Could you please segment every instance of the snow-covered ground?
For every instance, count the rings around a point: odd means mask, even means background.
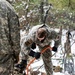
[[[63,69],[64,70],[64,68],[63,68],[63,56],[65,56],[63,55],[63,51],[64,51],[64,44],[66,42],[66,32],[68,32],[65,30],[62,31],[63,33],[62,33],[62,39],[61,40],[62,40],[62,42],[61,45],[59,46],[58,51],[52,58],[52,62],[54,66],[61,66]],[[42,58],[40,58],[39,60],[35,60],[34,63],[32,63],[30,67],[33,68],[36,71],[41,66],[41,68],[38,70],[42,72],[45,72],[44,65],[43,64]],[[71,40],[71,53],[72,53],[72,55],[75,55],[75,31],[73,31],[71,33],[72,35],[71,39],[70,40]],[[65,73],[64,71],[61,72],[54,72],[53,75],[71,75],[66,71]],[[21,38],[23,38],[24,37],[25,31],[21,31]],[[74,62],[74,68],[75,68],[75,62]],[[38,50],[38,47],[35,49]],[[75,61],[75,57],[74,57],[74,61]],[[54,52],[51,53],[54,54]],[[40,73],[39,75],[41,75]],[[59,59],[59,60],[56,59]],[[59,60],[61,60],[59,61]],[[75,70],[74,70],[75,71]]]

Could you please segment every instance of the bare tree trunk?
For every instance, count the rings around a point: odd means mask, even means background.
[[[40,7],[40,12],[39,10],[40,16],[40,22],[42,25],[43,22],[44,10],[43,8],[44,2],[41,2]]]
[[[71,54],[71,48],[70,41],[70,37],[72,37],[72,36],[70,32],[70,30],[68,30],[68,32],[66,34],[66,39],[67,37],[65,45],[65,50],[64,63],[64,71],[68,71],[69,74],[74,75],[74,62],[73,58]]]
[[[65,45],[65,51],[67,55],[67,56],[71,53],[71,49],[69,36],[69,30],[66,34],[66,39],[67,37]]]

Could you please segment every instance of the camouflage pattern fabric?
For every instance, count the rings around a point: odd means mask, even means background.
[[[23,60],[27,60],[28,58],[28,54],[30,50],[31,44],[34,42],[37,44],[40,50],[40,51],[44,49],[44,47],[45,49],[47,45],[48,47],[51,43],[53,39],[55,41],[55,45],[57,48],[60,42],[58,38],[59,35],[60,34],[55,31],[53,31],[55,30],[51,28],[47,25],[42,25],[44,24],[41,25],[37,25],[35,26],[31,29],[30,30],[27,36],[24,37],[21,41],[21,49],[19,57],[20,55],[20,62],[23,58]],[[50,50],[48,50],[42,54],[42,57],[44,62],[45,68],[49,66],[48,71],[47,69],[48,74],[46,75],[52,75],[53,72],[52,67],[52,63],[50,57],[51,59],[52,54]],[[38,29],[38,28],[42,27],[46,28],[47,33],[47,37],[46,38],[43,42],[43,43],[38,40],[36,36],[36,33]],[[50,74],[50,72],[51,72],[51,73]]]
[[[11,74],[13,71],[13,59],[14,61],[13,56],[14,52],[16,55],[19,54],[20,48],[20,36],[19,23],[18,16],[16,14],[16,12],[15,12],[13,7],[5,0],[0,0],[0,75],[11,75]]]

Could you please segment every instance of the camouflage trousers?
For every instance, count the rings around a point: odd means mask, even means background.
[[[53,68],[51,58],[52,54],[49,48],[48,50],[47,50],[42,54],[41,54],[44,64],[47,75],[53,75]],[[22,50],[20,53],[20,60],[24,59],[22,60],[28,60],[28,54],[30,50],[26,50],[26,51],[23,52]],[[44,48],[46,48],[46,46],[44,47],[41,47],[39,46],[40,53]],[[25,53],[24,54],[24,52],[25,52]]]
[[[51,59],[52,55],[51,51],[49,50],[51,49],[47,49],[42,55],[43,63],[44,61],[44,66],[46,71],[46,75],[53,75],[53,67]],[[39,46],[40,50],[40,51],[46,48],[46,46],[44,48],[40,47]]]

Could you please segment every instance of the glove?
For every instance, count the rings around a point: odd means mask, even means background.
[[[36,47],[36,43],[33,42],[31,46],[32,49],[35,49]]]
[[[29,55],[30,56],[34,57],[35,52],[32,50],[30,50]]]
[[[53,46],[55,47],[52,47],[52,51],[57,52],[57,47]]]
[[[39,59],[41,54],[40,52],[35,52],[34,57],[37,59]]]
[[[40,52],[34,52],[32,49],[29,54],[29,56],[35,57],[36,59],[40,58]]]

